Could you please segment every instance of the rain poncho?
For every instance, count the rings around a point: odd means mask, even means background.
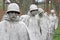
[[[19,10],[18,9],[19,9],[18,5],[16,3],[12,3],[8,6],[11,9],[7,10],[7,19],[6,19],[0,22],[0,40],[29,40],[29,35],[28,35],[27,26],[25,25],[26,24],[20,21],[19,21],[19,17],[17,13],[15,13],[16,11],[19,12]],[[14,9],[13,11],[15,12],[13,14],[10,12],[9,14],[8,13],[9,11],[12,11],[12,9]],[[14,6],[15,8],[11,8],[12,7]],[[16,7],[18,8],[16,9]],[[10,15],[12,15],[11,17]],[[13,15],[14,14],[14,15]],[[17,16],[16,16],[17,15]]]
[[[24,22],[27,26],[29,24],[27,23],[26,23],[28,18],[31,16],[28,15],[21,15],[20,17],[20,21]]]
[[[58,24],[58,19],[56,15],[54,13],[53,17],[51,13],[49,16],[50,24],[49,31],[49,35],[48,40],[53,40],[53,36],[55,32],[56,28],[57,30]]]
[[[40,20],[40,24],[42,35],[42,40],[47,40],[47,39],[48,34],[47,36],[48,32],[49,23],[48,25],[49,21],[44,15],[41,19],[40,16],[38,20]],[[37,14],[36,16],[38,17]]]
[[[39,8],[39,14],[36,15],[36,18],[39,20],[40,24],[39,24],[41,28],[42,36],[42,40],[47,40],[47,35],[48,37],[47,33],[48,35],[48,29],[49,23],[48,25],[49,21],[48,19],[44,14],[44,12],[42,8]],[[41,17],[41,15],[42,15],[42,16]]]
[[[28,25],[27,25],[29,30],[30,38],[32,40],[41,40],[41,28],[39,24],[39,21],[34,17],[30,17],[28,21]]]
[[[26,25],[22,22],[13,22],[15,23],[7,21],[3,20],[5,21],[0,22],[0,40],[29,40],[28,37],[29,37],[28,34],[26,27]]]

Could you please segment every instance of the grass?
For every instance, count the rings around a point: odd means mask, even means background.
[[[54,34],[53,40],[60,40],[60,27],[59,25],[56,31],[55,32],[55,36]]]

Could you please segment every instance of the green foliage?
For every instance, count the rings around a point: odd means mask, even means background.
[[[53,40],[60,40],[60,27],[59,25],[56,31],[55,32],[55,36],[54,34]]]
[[[3,8],[3,4],[2,0],[0,0],[0,10],[4,9]]]

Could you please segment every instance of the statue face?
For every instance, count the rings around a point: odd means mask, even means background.
[[[39,16],[42,17],[43,16],[43,12],[39,13]]]
[[[34,16],[39,12],[36,10],[34,11],[33,11],[30,13]]]
[[[9,19],[13,20],[17,19],[18,13],[16,12],[9,12],[8,15]]]

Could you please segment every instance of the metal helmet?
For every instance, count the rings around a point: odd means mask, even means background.
[[[51,13],[55,13],[55,10],[51,10]]]
[[[30,11],[35,10],[39,9],[38,8],[37,5],[33,4],[31,5],[30,6]]]
[[[44,13],[44,10],[42,8],[38,8],[39,13]]]
[[[20,10],[18,4],[14,3],[12,3],[8,5],[7,12],[12,11],[20,12]]]

